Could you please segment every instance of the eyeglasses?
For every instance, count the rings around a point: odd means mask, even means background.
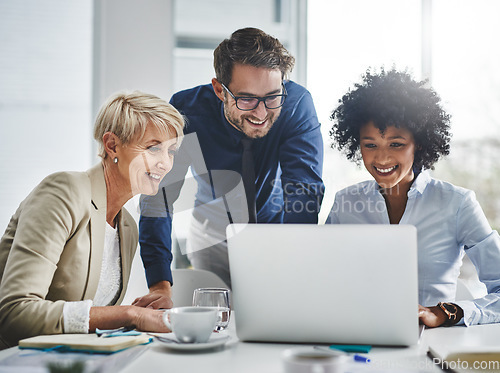
[[[221,83],[222,87],[228,92],[235,101],[236,106],[239,110],[246,111],[250,111],[256,109],[262,100],[267,109],[276,109],[280,107],[284,104],[287,94],[284,84],[282,82],[283,94],[264,96],[266,97],[247,97],[242,96],[236,97],[225,85]]]

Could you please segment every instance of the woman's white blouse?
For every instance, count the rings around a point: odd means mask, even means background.
[[[118,230],[106,223],[104,248],[99,282],[94,300],[87,300],[75,302],[66,302],[63,307],[64,333],[88,333],[89,327],[89,315],[91,306],[106,306],[114,303],[120,294],[121,286],[121,269],[120,250]]]
[[[409,191],[406,208],[399,224],[411,224],[417,228],[418,246],[419,300],[421,305],[432,306],[441,301],[457,303],[464,311],[464,319],[460,322],[468,325],[484,323],[500,322],[500,238],[497,232],[492,230],[473,192],[430,177],[426,170],[418,175]],[[337,224],[390,224],[385,201],[376,182],[372,180],[353,185],[338,192],[327,222]],[[464,254],[467,254],[476,268],[480,281],[486,285],[488,293],[484,298],[455,302],[457,281]]]

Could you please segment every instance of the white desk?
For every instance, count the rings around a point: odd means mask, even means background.
[[[241,342],[236,339],[234,326],[227,331],[234,340],[221,349],[199,353],[182,353],[170,350],[160,343],[154,342],[147,351],[121,372],[128,373],[143,371],[143,372],[170,371],[178,373],[190,373],[195,372],[212,373],[283,373],[282,354],[287,348],[302,347],[305,345],[264,343],[253,343]],[[441,370],[433,366],[432,362],[426,355],[427,349],[422,345],[409,348],[375,348],[367,355],[372,359],[372,363],[366,364],[353,362],[346,368],[346,372],[369,371],[390,372],[402,372],[407,368],[414,372],[440,372]]]
[[[300,345],[260,343],[244,343],[238,341],[235,334],[234,323],[231,323],[228,332],[234,340],[220,349],[203,352],[180,352],[171,350],[163,344],[156,341],[147,347],[146,351],[121,371],[125,373],[140,372],[170,372],[181,373],[185,372],[250,373],[283,373],[281,358],[283,351]],[[353,362],[346,368],[346,372],[427,372],[439,372],[443,371],[427,356],[427,348],[429,344],[446,344],[450,343],[459,344],[477,345],[500,344],[500,324],[492,324],[469,327],[456,326],[449,328],[439,328],[425,330],[419,345],[408,348],[382,348],[374,347],[368,355],[372,360],[370,364],[357,363]],[[16,352],[17,348],[12,348],[0,352],[0,373],[2,370],[2,359]]]
[[[198,353],[182,353],[170,350],[160,343],[156,342],[152,344],[148,350],[125,369],[123,373],[169,371],[181,373],[185,372],[224,373],[283,373],[281,356],[284,350],[302,345],[239,342],[235,334],[234,323],[231,323],[228,333],[235,339],[222,349]],[[372,361],[368,364],[353,362],[346,368],[346,372],[368,371],[375,372],[442,372],[439,366],[435,365],[427,355],[428,344],[460,344],[477,345],[500,344],[500,324],[493,324],[469,327],[456,326],[449,328],[426,329],[418,345],[407,348],[380,348],[374,347],[368,355]]]

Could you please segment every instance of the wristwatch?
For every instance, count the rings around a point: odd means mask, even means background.
[[[448,319],[447,320],[443,325],[445,326],[449,326],[453,325],[458,322],[457,317],[458,309],[456,305],[452,303],[444,302],[439,302],[438,305],[445,313],[446,314]]]

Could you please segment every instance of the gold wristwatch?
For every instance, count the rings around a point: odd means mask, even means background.
[[[446,326],[450,326],[453,325],[458,322],[457,317],[458,309],[456,305],[452,303],[444,302],[440,302],[439,301],[438,306],[444,311],[448,318],[447,321],[442,325]]]

